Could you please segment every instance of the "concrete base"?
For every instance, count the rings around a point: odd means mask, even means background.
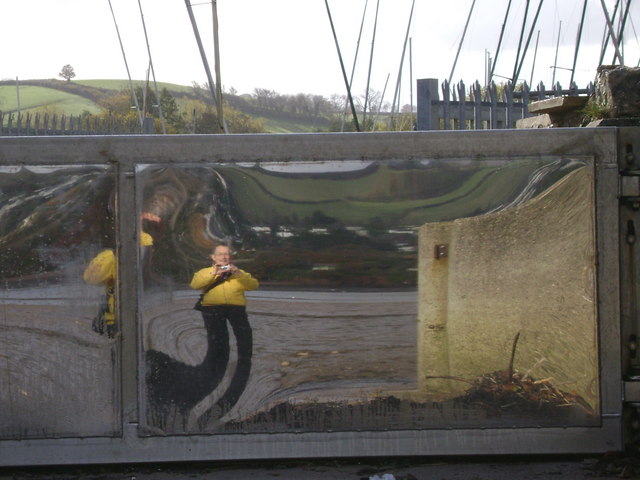
[[[419,298],[418,379],[423,396],[442,399],[461,395],[470,386],[467,382],[481,375],[507,369],[515,336],[520,333],[514,364],[516,370],[535,379],[551,379],[555,387],[567,392],[575,392],[594,408],[598,403],[598,370],[594,271],[595,261],[593,206],[593,173],[589,166],[571,172],[546,191],[526,203],[492,214],[424,225],[419,231]],[[438,245],[447,245],[448,257],[438,257],[434,253]]]

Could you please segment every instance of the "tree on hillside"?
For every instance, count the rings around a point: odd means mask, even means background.
[[[175,97],[171,94],[167,88],[163,88],[160,92],[160,103],[158,104],[154,90],[148,88],[145,93],[142,87],[138,86],[135,90],[139,105],[145,107],[147,111],[143,112],[145,116],[149,115],[155,118],[159,118],[160,110],[159,106],[161,107],[163,116],[167,124],[172,127],[174,132],[182,133],[185,129],[185,122],[183,117],[179,110]]]
[[[70,82],[72,78],[76,76],[74,69],[70,64],[66,64],[68,65],[63,66],[61,72],[60,70],[59,76],[63,78],[68,82]]]
[[[122,90],[112,94],[101,98],[97,103],[106,110],[113,113],[125,114],[130,112],[132,108],[132,98],[129,90]]]

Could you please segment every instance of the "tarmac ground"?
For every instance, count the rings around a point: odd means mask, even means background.
[[[419,457],[347,459],[331,460],[324,459],[264,461],[204,462],[152,464],[32,467],[0,468],[0,480],[185,480],[190,479],[240,480],[249,479],[290,480],[327,480],[331,479],[360,480],[527,480],[562,479],[605,479],[640,478],[640,456],[621,453],[612,453],[599,456],[543,456],[449,457]]]

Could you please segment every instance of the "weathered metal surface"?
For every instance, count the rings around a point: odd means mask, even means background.
[[[419,307],[419,339],[425,343],[420,364],[425,375],[422,386],[423,394],[438,398],[461,395],[470,388],[467,382],[485,375],[488,382],[507,373],[519,384],[511,400],[514,408],[525,410],[532,401],[531,415],[544,410],[548,418],[561,411],[566,415],[566,423],[598,423],[598,357],[593,347],[597,342],[595,275],[595,244],[593,170],[589,161],[574,161],[575,169],[538,195],[493,213],[439,223],[428,223],[420,228]],[[446,266],[429,256],[432,246],[444,241],[450,242],[450,254]],[[550,165],[545,165],[529,178],[537,183],[551,173]],[[483,385],[484,401],[490,406],[492,390]],[[500,408],[506,412],[508,403],[501,395]],[[430,354],[435,351],[446,353],[437,357]],[[572,419],[569,414],[573,408],[575,415]],[[433,296],[445,288],[447,292]],[[431,388],[434,382],[441,387]]]
[[[38,370],[10,355],[0,366],[0,380],[19,398],[20,376],[25,376],[35,405],[50,405],[49,413],[33,417],[26,432],[8,428],[0,445],[0,465],[248,458],[451,454],[597,452],[620,448],[621,404],[618,259],[618,129],[585,129],[536,132],[469,132],[378,134],[137,137],[0,138],[0,164],[8,166],[54,166],[52,173],[71,165],[105,165],[118,194],[106,202],[117,211],[114,244],[88,231],[72,214],[64,218],[84,236],[63,242],[64,255],[50,265],[54,280],[38,298],[23,274],[18,291],[4,290],[6,305],[0,342],[15,351],[17,338],[27,358],[54,357],[56,365],[92,366],[75,380],[38,383]],[[417,350],[417,229],[422,223],[483,214],[500,205],[514,204],[528,182],[513,181],[511,189],[497,188],[496,178],[512,178],[511,165],[532,166],[569,158],[586,158],[593,162],[598,336],[589,353],[599,358],[601,399],[593,423],[537,423],[529,412],[492,420],[460,405],[418,405],[408,402],[420,379]],[[206,253],[215,237],[228,237],[238,245],[238,266],[263,276],[261,288],[248,295],[249,319],[253,329],[253,358],[250,378],[234,408],[220,417],[208,410],[233,375],[235,334],[228,329],[231,352],[223,382],[180,415],[169,407],[157,423],[151,415],[145,376],[145,355],[150,350],[160,351],[183,365],[199,365],[209,349],[200,313],[191,308],[198,294],[188,289],[191,272],[207,263]],[[117,333],[112,339],[92,331],[90,323],[103,289],[84,285],[81,271],[97,251],[108,246],[117,250]],[[104,389],[112,394],[100,411],[113,411],[108,423],[60,422],[51,398],[68,398],[81,415],[91,411]],[[43,189],[36,211],[66,213],[75,191],[59,179],[57,190]],[[0,225],[0,240],[10,233],[10,225],[26,228],[35,217],[25,212]],[[18,255],[43,252],[56,235],[34,236],[34,246]],[[487,196],[454,195],[467,191],[487,172]],[[1,192],[13,199],[20,179],[10,173]],[[18,298],[42,301],[48,314],[43,316]],[[280,270],[279,264],[302,260],[302,271]],[[141,216],[145,212],[160,216],[162,223],[148,226]],[[429,173],[449,171],[444,183],[430,182]],[[155,239],[151,249],[139,245],[143,230]],[[100,226],[105,215],[92,213],[82,221]],[[36,270],[30,281],[42,288],[44,277]],[[81,349],[68,344],[79,337]],[[41,343],[40,334],[54,331]],[[56,302],[67,306],[58,312]]]

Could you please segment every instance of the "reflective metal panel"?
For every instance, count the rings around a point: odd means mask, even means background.
[[[16,439],[113,435],[120,431],[119,376],[117,339],[115,331],[106,332],[106,326],[95,319],[105,294],[103,285],[95,286],[86,272],[92,258],[102,250],[109,249],[112,260],[115,243],[113,206],[114,192],[114,175],[111,168],[93,165],[75,166],[6,166],[0,167],[0,414],[0,438]]]
[[[593,160],[588,157],[485,158],[485,160],[413,158],[372,162],[364,161],[267,162],[196,165],[137,165],[136,176],[141,239],[154,239],[141,256],[141,425],[143,434],[396,430],[462,427],[590,426],[600,424],[596,322]],[[210,310],[199,311],[192,308],[204,288],[197,275],[221,276],[221,271],[202,271],[214,263],[210,255],[221,240],[231,246],[231,263],[241,270],[212,289]],[[243,316],[243,292],[248,319]]]

